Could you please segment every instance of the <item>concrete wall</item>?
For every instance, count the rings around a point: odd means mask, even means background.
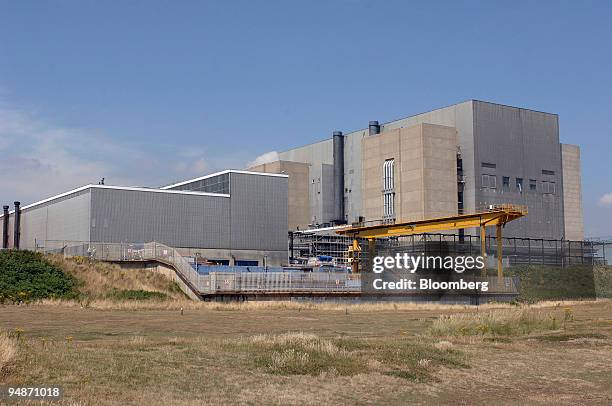
[[[457,142],[460,148],[463,160],[463,173],[466,178],[466,182],[464,188],[464,208],[466,212],[474,211],[476,207],[476,199],[475,195],[476,185],[474,181],[475,175],[474,152],[474,130],[473,109],[474,101],[471,100],[442,108],[386,123],[381,125],[381,132],[402,128],[412,127],[419,124],[433,124],[442,126],[455,128],[457,132]],[[350,137],[365,137],[362,130],[349,134]]]
[[[378,135],[370,136],[362,140],[363,163],[362,188],[363,202],[363,212],[367,220],[380,220],[383,216],[383,164],[386,159],[395,159],[394,181],[396,221],[413,221],[427,218],[453,215],[457,213],[457,184],[456,161],[457,135],[454,128],[435,125],[421,124],[411,127],[388,130]]]
[[[279,156],[282,161],[289,161],[305,163],[309,166],[308,182],[309,186],[307,195],[303,196],[303,200],[308,200],[310,207],[309,214],[309,224],[323,224],[334,220],[334,195],[333,172],[333,145],[331,137],[327,140],[279,153]],[[345,165],[350,158],[347,158],[345,148]]]
[[[530,211],[527,217],[508,224],[504,231],[505,236],[544,238],[561,238],[565,235],[564,196],[558,121],[558,115],[480,101],[470,100],[462,103],[382,124],[380,132],[384,133],[425,123],[456,128],[457,141],[463,162],[464,188],[464,212],[468,213],[483,209],[491,204],[510,203],[526,205]],[[349,222],[356,221],[360,215],[372,216],[372,205],[382,204],[381,190],[375,190],[373,196],[361,194],[372,187],[362,185],[362,174],[367,172],[362,159],[364,141],[371,138],[366,128],[345,135],[345,211]],[[281,159],[320,164],[332,164],[332,137],[323,141],[280,153]],[[317,198],[311,190],[311,214],[317,217],[325,214],[322,209],[327,200],[323,196],[313,203],[313,198]],[[496,177],[496,189],[483,187],[482,174]],[[571,215],[576,223],[572,228],[579,231],[582,227],[582,217],[575,213]],[[545,193],[544,182],[554,183],[555,193]],[[516,185],[516,178],[523,178],[523,188],[520,192]],[[530,179],[536,180],[536,190],[530,190]],[[315,171],[318,175],[319,169],[311,167],[311,181]],[[503,187],[504,176],[509,178],[508,187]],[[483,163],[495,165],[495,168],[483,167]],[[477,234],[477,230],[465,230],[469,233]],[[329,201],[334,202],[330,194]]]
[[[462,103],[386,123],[381,125],[381,132],[414,126],[423,123],[434,124],[456,128],[458,141],[463,153],[464,169],[464,174],[469,181],[465,183],[464,206],[466,211],[475,211],[476,201],[474,176],[475,168],[473,152],[474,148],[473,125],[473,100]],[[361,195],[364,189],[362,183],[363,163],[362,152],[362,141],[370,137],[368,129],[364,128],[345,135],[344,159],[345,165],[345,213],[349,223],[358,221],[359,216],[364,215],[364,210],[362,206],[368,197]],[[310,178],[317,182],[321,164],[333,165],[333,159],[332,142],[331,138],[318,142],[279,153],[280,159],[311,163]],[[321,223],[332,220],[333,212],[328,212],[323,208],[333,204],[333,188],[332,193],[327,197],[316,196],[317,192],[310,191],[311,205],[311,217],[322,220],[317,222]]]
[[[289,175],[288,182],[288,224],[289,230],[303,229],[307,229],[311,221],[310,217],[309,174],[309,165],[305,163],[285,161],[280,160],[248,168],[250,170],[258,172],[273,173],[284,173]]]
[[[185,248],[179,248],[177,248],[179,255],[193,257],[197,256],[209,260],[227,260],[230,265],[235,265],[237,261],[257,261],[258,266],[262,266],[266,264],[269,266],[280,266],[288,264],[288,250],[250,250],[228,249]]]
[[[583,210],[582,201],[581,178],[581,173],[580,150],[578,146],[565,144],[561,144],[563,187],[564,225],[565,239],[574,240],[584,240]]]

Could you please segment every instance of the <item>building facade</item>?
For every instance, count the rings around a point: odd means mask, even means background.
[[[200,257],[222,264],[280,265],[287,263],[287,175],[277,175],[240,171],[226,171],[158,189],[97,185],[90,185],[20,208],[18,246],[23,249],[54,248],[91,243],[143,243],[155,241],[176,248],[182,255]],[[7,224],[8,248],[15,248],[15,210],[6,216]]]
[[[529,216],[506,225],[505,236],[580,240],[584,239],[582,213],[579,147],[560,144],[558,115],[475,100],[465,102],[383,124],[373,120],[367,128],[346,134],[335,132],[332,138],[279,153],[280,161],[308,165],[308,178],[305,184],[303,176],[290,178],[290,192],[289,199],[309,207],[309,219],[289,216],[289,223],[303,228],[368,221],[407,221],[481,211],[494,204],[520,204],[528,207]],[[258,169],[269,172],[281,173],[278,164],[270,163]]]

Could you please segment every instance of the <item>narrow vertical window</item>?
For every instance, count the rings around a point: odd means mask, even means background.
[[[383,167],[383,220],[389,220],[394,219],[395,215],[394,206],[394,159],[389,159],[384,162]]]

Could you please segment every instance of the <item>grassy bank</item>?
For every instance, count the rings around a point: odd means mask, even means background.
[[[78,281],[59,267],[49,262],[43,255],[29,251],[2,250],[0,254],[0,302],[25,302],[47,298],[64,299],[75,299],[78,295],[77,285]]]
[[[28,251],[18,251],[10,250],[0,252],[0,302],[32,302],[44,300],[74,301],[81,305],[87,305],[94,301],[127,302],[137,301],[158,302],[173,300],[185,300],[186,297],[177,284],[164,276],[144,269],[132,269],[126,270],[114,264],[91,260],[81,257],[65,258],[59,255],[45,255]]]
[[[561,267],[537,265],[526,265],[524,266],[514,266],[505,271],[506,276],[518,276],[520,279],[520,301],[535,302],[543,300],[556,300],[593,299],[597,298],[594,271],[593,266],[588,266],[574,265],[566,267]]]

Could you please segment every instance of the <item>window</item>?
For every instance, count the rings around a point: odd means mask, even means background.
[[[547,194],[555,194],[556,192],[556,186],[555,182],[551,181],[542,181],[541,183],[542,193]]]
[[[389,159],[384,162],[383,167],[383,219],[394,219],[394,159]]]
[[[502,179],[502,183],[503,189],[508,190],[509,188],[510,177],[504,176]]]
[[[483,162],[481,163],[481,167],[486,168],[492,169],[496,169],[496,164]]]
[[[516,186],[520,193],[524,192],[523,191],[523,178],[516,178]]]
[[[534,179],[530,179],[529,182],[529,187],[531,191],[536,191],[537,189],[537,181]]]
[[[229,175],[228,173],[214,176],[197,181],[191,182],[187,184],[172,188],[173,190],[194,191],[204,192],[211,193],[223,193],[228,194],[230,193],[229,186]]]
[[[496,189],[496,177],[495,175],[483,174],[482,177],[482,186],[483,188]]]
[[[548,170],[543,169],[542,172],[543,175],[554,175],[556,171]]]

